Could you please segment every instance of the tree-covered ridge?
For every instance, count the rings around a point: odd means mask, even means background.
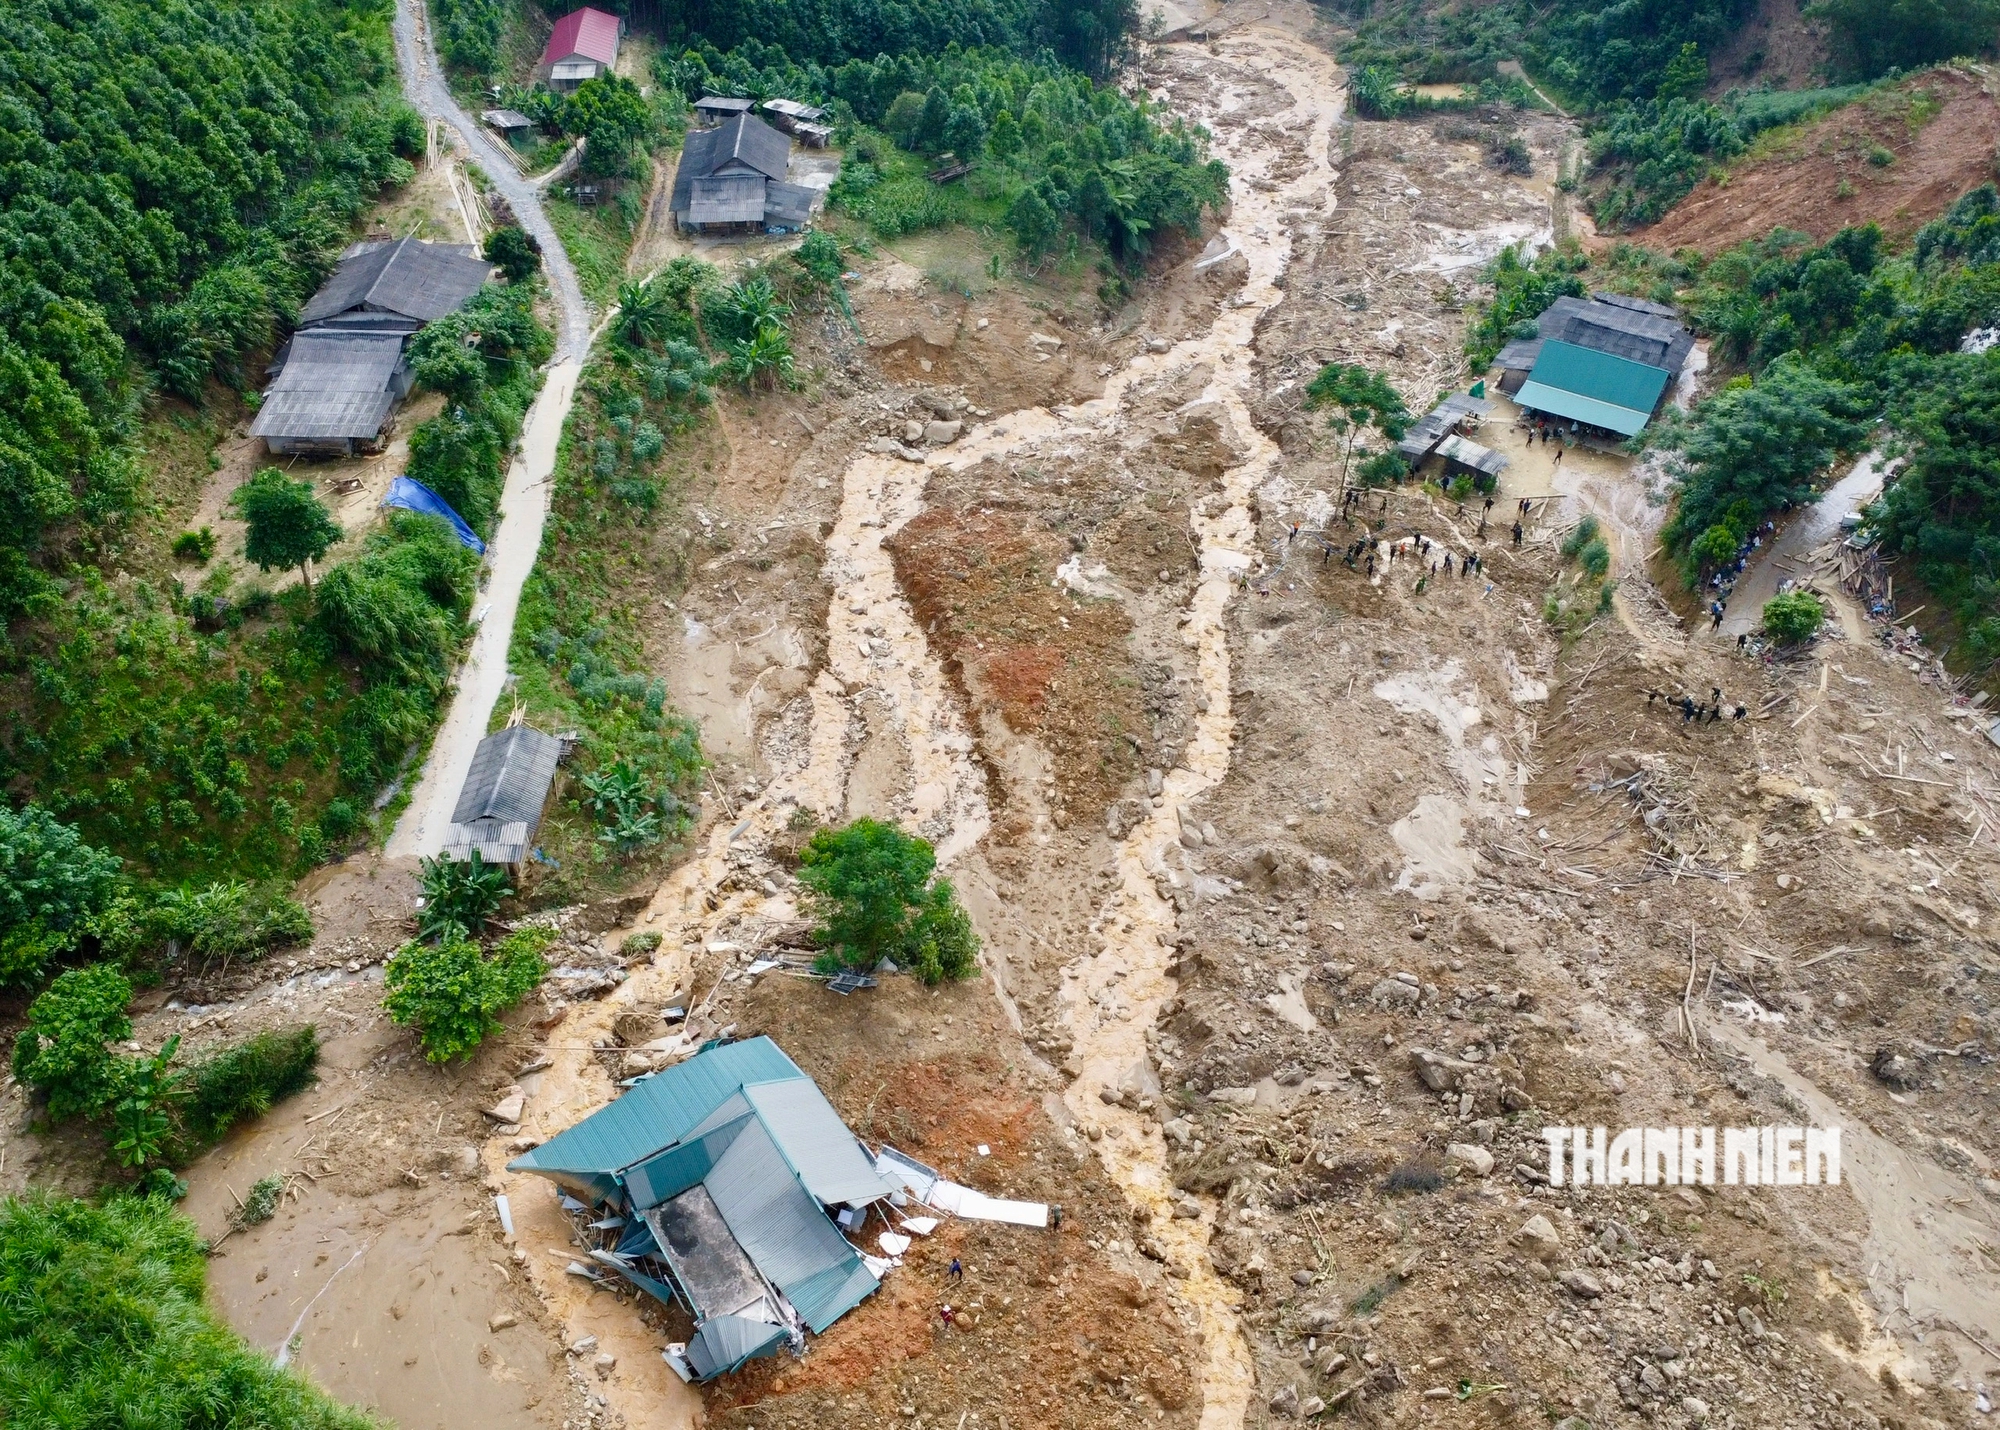
[[[0,618],[12,618],[48,586],[29,564],[44,530],[79,519],[104,519],[140,499],[132,441],[136,407],[149,383],[193,397],[212,374],[234,380],[236,360],[267,342],[328,271],[361,204],[385,182],[405,179],[423,133],[414,112],[378,92],[389,72],[388,0],[17,0],[0,9]]]
[[[1205,131],[1162,119],[1148,103],[1046,59],[1030,60],[993,48],[853,59],[830,69],[813,62],[797,63],[778,48],[751,41],[724,55],[708,45],[656,62],[658,77],[690,95],[706,92],[807,97],[832,106],[853,139],[833,201],[886,237],[963,220],[965,203],[984,201],[1032,259],[1071,227],[1123,259],[1140,257],[1165,228],[1197,232],[1204,212],[1226,200],[1227,168],[1209,157]],[[902,151],[930,157],[946,152],[978,167],[965,185],[948,190],[924,181],[921,168],[882,153],[879,138],[860,129],[886,134]]]

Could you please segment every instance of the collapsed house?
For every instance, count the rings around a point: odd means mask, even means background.
[[[896,1190],[811,1080],[767,1037],[714,1047],[641,1081],[621,1098],[508,1165],[550,1177],[575,1198],[624,1218],[617,1244],[594,1258],[663,1301],[681,1300],[697,1326],[674,1368],[695,1379],[710,1379],[788,1344],[802,1350],[804,1330],[821,1333],[878,1287],[878,1275],[842,1234],[828,1210],[862,1210]]]
[[[1454,474],[1462,470],[1488,490],[1510,463],[1506,457],[1470,440],[1468,436],[1492,410],[1492,402],[1465,394],[1450,394],[1424,416],[1411,424],[1398,444],[1398,453],[1414,471],[1435,455],[1443,459],[1446,469]]]
[[[691,130],[686,137],[676,172],[670,205],[678,229],[713,235],[795,231],[807,225],[820,192],[810,187],[786,182],[791,146],[786,136],[753,115],[739,111],[716,128]]]
[[[301,311],[298,330],[274,355],[272,381],[249,431],[277,455],[350,455],[381,450],[392,415],[410,387],[405,348],[408,338],[430,322],[454,312],[489,279],[492,267],[469,246],[428,243],[410,238],[359,243],[344,253],[333,274]]]
[[[1694,346],[1694,335],[1680,323],[1673,309],[1641,299],[1605,292],[1586,298],[1560,297],[1537,319],[1537,337],[1509,342],[1495,359],[1501,373],[1498,387],[1526,408],[1630,437],[1648,425],[1661,399],[1679,377]]]
[[[863,1254],[844,1233],[864,1231],[871,1213],[922,1201],[955,1215],[1045,1227],[1045,1205],[998,1200],[959,1186],[889,1148],[873,1154],[844,1123],[817,1086],[766,1036],[706,1045],[691,1058],[636,1081],[622,1097],[507,1165],[553,1179],[578,1223],[602,1238],[590,1260],[663,1302],[680,1301],[695,1322],[692,1338],[665,1351],[666,1362],[686,1380],[708,1380],[787,1347],[802,1354],[807,1331],[819,1335],[872,1294],[909,1242],[909,1235],[884,1230],[878,1237],[884,1256]],[[927,1234],[936,1219],[912,1217],[901,1223],[910,1234]]]

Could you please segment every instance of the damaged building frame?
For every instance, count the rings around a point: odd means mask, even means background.
[[[619,1219],[616,1242],[593,1258],[660,1300],[682,1302],[696,1323],[691,1340],[666,1354],[669,1364],[687,1379],[707,1380],[786,1347],[803,1351],[805,1332],[821,1333],[878,1288],[879,1271],[842,1234],[833,1215],[865,1209],[901,1190],[842,1121],[816,1085],[768,1037],[711,1047],[636,1084],[618,1100],[509,1164],[509,1169],[546,1175],[577,1200]]]

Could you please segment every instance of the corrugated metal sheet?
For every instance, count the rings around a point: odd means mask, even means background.
[[[528,824],[524,821],[505,822],[481,821],[468,825],[454,824],[448,825],[443,852],[447,858],[467,862],[476,849],[483,863],[512,865],[522,863],[527,857],[531,840]]]
[[[719,177],[697,178],[692,186],[686,221],[693,224],[748,223],[759,224],[765,221],[767,180],[757,173]]]
[[[619,45],[620,21],[616,16],[590,7],[583,7],[564,16],[556,22],[540,63],[552,64],[575,57],[593,60],[607,67],[615,65]]]
[[[503,132],[531,129],[535,126],[533,120],[516,110],[501,108],[484,110],[482,114],[482,121],[490,127]]]
[[[452,824],[461,825],[490,822],[498,826],[513,822],[537,825],[563,748],[561,740],[528,726],[513,726],[490,735],[479,743],[452,816]]]
[[[1642,430],[1650,419],[1650,413],[1642,413],[1553,387],[1548,387],[1531,380],[1522,386],[1515,398],[1524,408],[1572,419],[1629,436]]]
[[[741,1130],[742,1121],[749,1116],[747,1106],[726,1124],[649,1158],[626,1170],[624,1177],[627,1194],[635,1210],[643,1210],[676,1197],[706,1177],[717,1161]],[[725,1107],[741,1101],[732,1097]]]
[[[1398,450],[1405,459],[1415,463],[1425,459],[1452,428],[1467,415],[1486,416],[1492,409],[1492,403],[1462,394],[1452,394],[1412,425],[1398,444]]]
[[[508,1164],[511,1170],[566,1172],[581,1176],[616,1173],[678,1142],[745,1083],[805,1076],[767,1036],[717,1047],[647,1078],[600,1111]]]
[[[295,440],[367,440],[377,436],[388,419],[396,401],[390,392],[364,393],[344,392],[326,393],[293,391],[268,393],[251,428],[251,434],[274,441]]]
[[[1557,299],[1536,321],[1541,338],[1564,342],[1678,374],[1693,346],[1693,335],[1671,316],[1653,310],[1657,305],[1641,307],[1611,303],[1601,298],[1583,299],[1567,297]]]
[[[1445,437],[1436,448],[1438,455],[1489,476],[1498,476],[1510,465],[1509,458],[1454,433]]]
[[[791,119],[812,121],[822,118],[827,112],[823,109],[793,100],[781,98],[763,100],[762,108],[767,112],[784,116]]]
[[[789,160],[790,144],[786,136],[753,115],[743,113],[715,131],[721,141],[713,156],[715,163],[708,172],[714,173],[730,160],[738,161],[774,180],[784,180]]]
[[[750,99],[728,96],[704,96],[693,103],[693,108],[699,113],[717,117],[746,112],[754,107],[755,101]]]
[[[356,246],[300,314],[300,327],[311,327],[357,307],[384,310],[429,322],[455,311],[488,280],[492,268],[468,246],[428,243],[410,237]]]
[[[870,1157],[815,1083],[805,1077],[745,1086],[743,1094],[787,1162],[813,1196],[823,1204],[863,1206],[889,1194],[896,1186],[877,1172]]]
[[[815,1332],[823,1331],[862,1298],[851,1284],[856,1270],[875,1286],[857,1252],[841,1235],[797,1179],[762,1122],[754,1120],[746,1124],[704,1183],[733,1235],[765,1277],[776,1285]]]
[[[725,1316],[706,1322],[687,1344],[687,1358],[698,1379],[706,1380],[739,1368],[749,1361],[776,1348],[786,1337],[785,1327],[747,1317]]]
[[[791,227],[802,227],[809,222],[819,191],[805,186],[773,181],[766,185],[765,200],[765,222]]]
[[[1521,405],[1591,423],[1627,436],[1644,428],[1671,376],[1665,370],[1569,343],[1548,340],[1528,382],[1517,397]],[[1562,402],[1552,401],[1550,394],[1566,394]]]

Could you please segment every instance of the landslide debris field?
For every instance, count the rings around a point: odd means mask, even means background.
[[[950,292],[898,255],[857,260],[856,335],[830,322],[799,360],[827,375],[801,393],[724,401],[716,461],[674,542],[699,543],[688,587],[660,607],[648,654],[719,760],[691,855],[656,892],[566,912],[552,979],[468,1065],[431,1069],[380,1013],[380,962],[405,936],[411,871],[400,861],[347,864],[314,893],[322,938],[307,955],[152,996],[134,1034],[146,1047],[313,1019],[329,1042],[321,1084],[192,1167],[189,1209],[217,1244],[213,1294],[248,1339],[402,1426],[1236,1427],[1346,1418],[1361,1424],[1851,1426],[1971,1425],[1978,1385],[2000,1385],[2000,1140],[1995,1076],[2000,755],[1924,665],[1885,647],[1856,610],[1799,661],[1768,665],[1679,626],[1629,551],[1615,610],[1567,639],[1542,614],[1576,576],[1559,543],[1591,501],[1624,536],[1636,531],[1611,463],[1559,498],[1546,449],[1513,445],[1494,520],[1409,487],[1364,504],[1376,540],[1428,543],[1369,575],[1322,553],[1361,537],[1341,519],[1339,444],[1299,401],[1320,362],[1366,360],[1420,403],[1455,382],[1480,265],[1503,245],[1565,225],[1552,180],[1572,133],[1560,119],[1358,122],[1304,5],[1230,6],[1207,41],[1149,45],[1131,80],[1208,127],[1234,175],[1226,263],[1176,252],[1115,323],[1010,283]],[[571,1270],[575,1233],[544,1180],[506,1173],[506,1160],[605,1103],[682,1003],[695,1035],[773,1035],[863,1138],[892,1142],[973,1188],[1062,1206],[1056,1231],[948,1221],[800,1360],[772,1359],[697,1391],[659,1360],[687,1323]],[[753,960],[797,940],[800,816],[889,816],[934,840],[984,939],[988,978],[933,993],[896,976],[846,999]],[[1541,1126],[1841,1125],[1842,1188],[1548,1188]],[[0,1183],[91,1187],[96,1164],[21,1119],[0,1138]],[[1488,167],[1481,125],[1516,124],[1535,162],[1525,178]],[[275,1218],[231,1232],[234,1200],[267,1174],[286,1179]],[[1665,699],[1716,691],[1746,718],[1695,725]],[[1537,499],[1518,546],[1509,530],[1518,498]],[[664,935],[657,952],[620,954],[635,931]]]

